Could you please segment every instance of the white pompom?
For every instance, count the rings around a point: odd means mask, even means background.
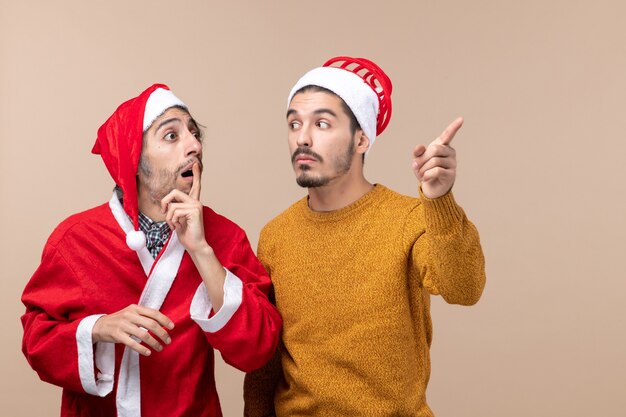
[[[135,251],[139,250],[146,246],[146,239],[145,234],[141,231],[132,231],[126,234],[126,242],[129,248]]]

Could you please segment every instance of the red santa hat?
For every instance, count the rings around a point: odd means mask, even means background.
[[[341,98],[352,111],[363,131],[370,141],[370,150],[378,134],[382,133],[390,121],[392,106],[391,98],[392,88],[391,80],[380,67],[373,62],[364,58],[355,58],[344,56],[339,56],[329,60],[320,67],[313,69],[300,78],[292,89],[288,97],[288,106],[296,93],[304,87],[313,85],[325,88],[331,91]]]
[[[92,154],[100,154],[111,176],[115,182],[123,191],[123,209],[133,222],[134,230],[126,234],[127,245],[136,252],[146,245],[146,239],[144,233],[139,230],[138,217],[137,173],[142,147],[142,137],[156,119],[168,109],[175,106],[186,108],[185,104],[172,93],[167,85],[161,84],[154,84],[145,90],[138,96],[121,104],[102,126],[98,129],[96,141],[92,149]]]

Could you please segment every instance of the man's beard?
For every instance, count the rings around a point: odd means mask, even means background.
[[[202,165],[201,161],[195,158],[191,158],[172,171],[164,168],[155,172],[149,161],[141,155],[139,163],[138,170],[142,175],[142,180],[146,189],[147,189],[152,202],[159,204],[164,197],[176,188],[176,181],[186,167],[188,167],[192,162],[197,161],[202,169]]]
[[[332,164],[335,171],[335,176],[325,176],[313,177],[306,172],[310,170],[310,167],[306,165],[301,166],[301,174],[296,177],[296,181],[299,186],[307,188],[313,188],[327,185],[331,180],[346,173],[350,170],[352,161],[355,151],[355,149],[350,141],[346,150],[343,154],[332,159]],[[324,161],[320,155],[305,147],[298,147],[292,155],[292,163],[294,163],[297,156],[303,154],[304,154],[314,157],[321,165]]]

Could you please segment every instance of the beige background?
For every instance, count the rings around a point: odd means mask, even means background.
[[[255,248],[260,227],[305,192],[296,186],[288,159],[284,118],[286,94],[300,74],[337,54],[369,57],[379,63],[394,81],[394,114],[389,128],[377,142],[365,165],[368,178],[407,194],[416,194],[416,183],[410,171],[410,151],[418,141],[430,142],[457,114],[465,116],[466,124],[455,140],[461,166],[454,194],[480,230],[487,259],[488,285],[480,303],[472,308],[450,307],[437,298],[433,301],[434,337],[429,401],[438,416],[623,416],[626,405],[626,270],[625,123],[626,99],[626,4],[622,1],[326,1],[306,2],[284,1],[2,1],[0,8],[0,177],[1,278],[0,415],[21,417],[58,415],[61,390],[39,381],[20,353],[20,293],[38,263],[45,240],[57,223],[70,214],[105,202],[113,185],[100,159],[89,153],[97,129],[118,104],[154,82],[166,82],[190,107],[195,117],[207,127],[203,201],[245,227]],[[217,374],[225,416],[240,416],[242,374],[219,363]]]

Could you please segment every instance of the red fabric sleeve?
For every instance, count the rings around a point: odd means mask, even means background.
[[[215,349],[219,350],[225,362],[244,372],[248,372],[258,369],[267,363],[273,355],[277,346],[282,325],[282,320],[275,306],[268,301],[268,294],[271,284],[269,276],[254,254],[244,232],[239,230],[225,259],[219,259],[224,266],[241,280],[243,284],[241,305],[227,323],[219,330],[213,333],[205,333],[208,340]]]
[[[81,287],[77,282],[76,276],[58,251],[52,246],[48,244],[44,250],[41,264],[34,274],[23,292],[22,301],[26,307],[26,312],[21,318],[24,331],[22,343],[22,350],[30,365],[38,374],[41,380],[75,391],[84,392],[80,379],[78,368],[78,353],[76,333],[84,303]]]

